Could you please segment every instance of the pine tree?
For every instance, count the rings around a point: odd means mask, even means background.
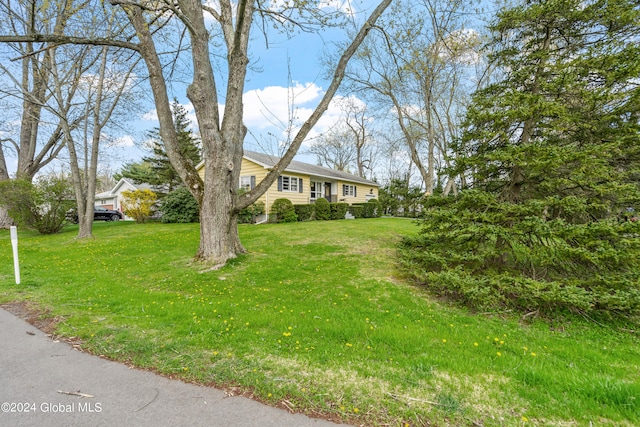
[[[454,198],[429,197],[420,237],[403,240],[403,262],[412,275],[440,295],[452,296],[477,307],[507,307],[530,311],[563,309],[640,314],[640,223],[622,220],[621,213],[640,205],[640,9],[636,0],[527,0],[500,13],[493,27],[492,61],[501,74],[497,81],[475,94],[461,139],[454,147],[456,158],[452,178],[464,172],[470,185]]]
[[[525,2],[521,5],[501,12],[492,28],[494,35],[492,61],[504,73],[502,79],[476,94],[467,119],[468,128],[457,147],[459,157],[457,168],[470,174],[473,187],[499,193],[501,200],[514,202],[537,198],[574,196],[582,199],[589,219],[603,218],[615,214],[625,207],[638,202],[640,111],[640,10],[635,0],[548,0]]]
[[[136,184],[147,183],[153,180],[152,174],[153,176],[152,166],[149,162],[140,161],[138,162],[131,162],[124,164],[120,172],[114,174],[114,179],[117,181],[124,177],[133,180]]]
[[[149,132],[151,156],[143,157],[142,161],[126,164],[121,172],[116,176],[131,178],[137,183],[147,183],[154,187],[159,194],[165,194],[182,185],[180,178],[170,162],[160,136],[159,128]],[[195,165],[201,161],[200,142],[191,129],[186,109],[174,99],[172,106],[175,127],[177,134],[181,153]]]
[[[154,129],[150,134],[152,155],[148,157],[144,157],[142,161],[150,164],[152,172],[148,183],[157,188],[163,192],[169,192],[178,187],[182,184],[180,178],[170,162],[160,137],[159,129]],[[201,159],[200,146],[199,140],[193,133],[190,128],[190,122],[188,118],[186,109],[176,100],[172,104],[172,108],[174,120],[174,124],[177,134],[181,154],[192,161],[195,166]]]

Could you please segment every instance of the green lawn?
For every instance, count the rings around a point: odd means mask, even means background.
[[[563,321],[521,320],[517,314],[475,314],[436,302],[421,290],[404,282],[395,268],[395,244],[400,236],[418,232],[410,220],[382,218],[240,227],[241,239],[249,252],[219,271],[201,272],[189,262],[198,245],[198,225],[95,223],[93,241],[75,241],[75,226],[54,237],[20,232],[21,285],[15,285],[9,231],[0,231],[0,302],[23,300],[61,319],[56,333],[80,339],[85,350],[193,382],[223,386],[277,406],[357,424],[506,426],[539,425],[640,425],[640,344],[635,324],[601,324],[581,318],[565,317]]]

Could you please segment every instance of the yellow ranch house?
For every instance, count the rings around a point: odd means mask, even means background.
[[[362,203],[378,197],[379,184],[374,182],[345,172],[293,160],[268,190],[257,200],[265,203],[266,212],[270,212],[271,206],[276,199],[283,198],[289,199],[293,204],[310,204],[321,198],[326,198],[329,202]],[[279,161],[279,157],[245,150],[241,167],[239,188],[251,189],[264,178],[270,169]],[[200,174],[204,173],[203,162],[197,166]]]

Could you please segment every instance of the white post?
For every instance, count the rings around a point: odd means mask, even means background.
[[[20,284],[20,274],[18,254],[18,239],[17,230],[16,226],[11,226],[10,229],[11,240],[13,249],[14,267],[15,274],[16,284]]]

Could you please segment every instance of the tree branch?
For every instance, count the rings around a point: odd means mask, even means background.
[[[136,51],[140,50],[139,45],[134,43],[105,38],[94,38],[96,39],[69,36],[44,34],[32,34],[28,35],[6,35],[0,36],[0,43],[52,43],[52,45],[46,47],[41,50],[46,50],[57,47],[61,45],[73,44],[78,45],[109,46],[118,47]],[[16,61],[40,52],[31,52],[25,55],[11,59],[11,61]]]

